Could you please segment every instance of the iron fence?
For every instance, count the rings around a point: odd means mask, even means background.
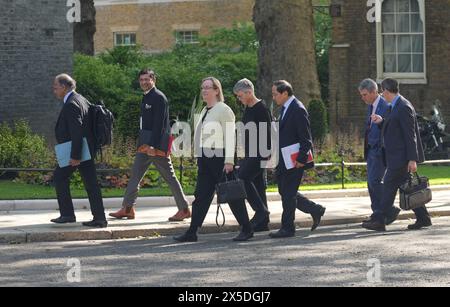
[[[343,158],[340,162],[320,163],[316,163],[315,166],[317,168],[322,168],[333,167],[337,166],[340,167],[341,183],[342,189],[345,189],[345,168],[353,166],[366,166],[366,162],[346,162]],[[0,175],[9,172],[37,172],[46,173],[53,172],[55,169],[43,168],[0,168]],[[180,162],[178,167],[176,167],[179,173],[179,180],[183,188],[183,180],[185,171],[190,170],[196,170],[197,167],[184,165],[184,159],[180,157]],[[97,173],[105,173],[109,174],[122,173],[126,173],[131,171],[131,169],[97,169]],[[422,165],[431,165],[450,164],[450,159],[448,160],[435,160],[427,161],[420,164]],[[157,169],[151,166],[148,170],[156,171]],[[159,177],[158,182],[160,187],[161,183],[161,177]]]

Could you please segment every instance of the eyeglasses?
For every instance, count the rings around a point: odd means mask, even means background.
[[[201,89],[199,90],[208,90],[215,89],[215,87],[211,86],[203,86],[199,88]]]

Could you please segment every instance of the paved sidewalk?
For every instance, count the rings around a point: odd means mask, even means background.
[[[72,224],[58,225],[50,223],[51,219],[59,216],[55,200],[43,201],[18,201],[14,202],[0,201],[0,243],[14,243],[89,240],[103,240],[157,236],[168,236],[182,233],[189,225],[189,220],[182,222],[168,222],[168,217],[172,216],[177,210],[172,198],[162,197],[158,198],[141,198],[137,212],[136,220],[118,220],[110,219],[108,229],[90,229],[82,226],[80,222],[92,219],[86,200],[77,201],[77,207],[76,214],[78,223]],[[359,223],[370,215],[370,202],[364,189],[357,190],[321,191],[303,193],[308,197],[325,206],[327,210],[321,225],[330,225]],[[222,205],[226,218],[226,225],[220,228],[215,225],[217,205],[212,204],[200,233],[225,232],[238,231],[238,226],[227,205]],[[433,187],[433,200],[428,206],[433,216],[450,216],[450,186]],[[271,229],[277,229],[280,225],[282,207],[277,193],[269,193],[269,209],[271,213]],[[311,224],[311,218],[297,210],[296,221],[300,231],[308,231]],[[120,207],[120,199],[106,200],[107,214]],[[401,212],[400,219],[414,218],[414,214],[410,212]],[[248,207],[249,215],[253,214],[252,209]],[[219,215],[220,223],[223,215]]]

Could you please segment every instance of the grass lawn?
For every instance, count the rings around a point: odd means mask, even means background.
[[[17,183],[9,181],[0,181],[0,200],[31,199],[52,199],[57,198],[53,187],[50,187]],[[427,166],[419,166],[419,173],[430,178],[431,185],[450,184],[450,166]],[[169,196],[172,194],[168,188],[161,188],[141,189],[140,196]],[[309,190],[322,190],[341,189],[341,183],[335,183],[333,184],[325,184],[305,185],[300,188],[304,191]],[[104,198],[117,197],[123,197],[124,191],[123,189],[103,189],[102,192]],[[345,183],[345,189],[358,188],[366,188],[367,186],[366,182]],[[74,198],[87,198],[86,192],[82,189],[76,189],[71,191]],[[194,187],[185,187],[185,193],[191,196],[194,192]],[[268,188],[268,192],[277,192],[277,187],[273,185]]]

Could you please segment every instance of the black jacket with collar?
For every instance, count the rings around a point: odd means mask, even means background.
[[[92,149],[94,148],[93,143],[93,135],[90,126],[89,108],[90,104],[88,100],[78,93],[75,92],[69,96],[60,113],[55,128],[55,132],[56,140],[58,144],[64,143],[72,141],[71,155],[71,159],[77,160],[81,160],[82,139],[86,136],[91,154],[93,154]]]
[[[161,139],[163,133],[169,133],[170,131],[169,112],[168,101],[165,95],[154,86],[142,99],[141,107],[142,129],[152,131],[152,137],[149,145],[156,148],[160,147]]]
[[[279,146],[280,150],[279,155],[279,163],[277,169],[279,173],[286,171],[285,164],[281,153],[281,149],[288,146],[298,143],[300,144],[300,152],[297,161],[305,165],[304,169],[308,169],[314,166],[313,162],[307,164],[308,157],[308,153],[312,148],[313,145],[310,127],[309,115],[304,105],[298,100],[295,97],[285,112],[283,119],[280,118],[279,129]]]
[[[386,166],[393,169],[398,169],[406,166],[410,160],[420,163],[424,161],[424,154],[418,125],[416,117],[416,113],[414,108],[410,102],[401,95],[392,111],[387,113],[387,116],[382,124],[382,133],[384,149],[384,158]]]

